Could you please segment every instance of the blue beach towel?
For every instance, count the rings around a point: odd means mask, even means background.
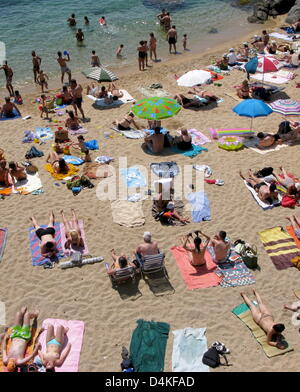
[[[63,157],[66,162],[70,164],[76,165],[80,165],[84,163],[84,160],[79,157],[70,155],[64,155],[64,157]]]
[[[125,169],[121,169],[121,174],[123,178],[125,184],[129,187],[136,187],[134,188],[140,187],[144,187],[146,186],[146,182],[145,178],[141,173],[139,169],[135,167],[130,167],[132,168]]]
[[[0,117],[0,121],[12,120],[16,119],[21,118],[21,114],[20,116],[14,107],[13,111],[14,117]]]
[[[203,151],[208,151],[208,149],[201,146],[199,146],[192,144],[192,149],[187,151],[180,150],[177,146],[173,146],[172,149],[173,152],[183,154],[184,156],[192,158],[195,157]]]
[[[187,198],[190,204],[191,204],[192,212],[192,218],[193,222],[196,222],[207,221],[211,220],[211,212],[209,200],[206,193],[204,192],[193,192],[189,194],[188,194]]]
[[[85,146],[90,150],[97,150],[99,149],[99,145],[97,140],[89,140],[91,141],[84,142]]]

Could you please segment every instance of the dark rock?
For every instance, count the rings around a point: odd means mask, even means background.
[[[294,6],[295,7],[292,7],[286,19],[286,22],[290,24],[295,23],[300,17],[300,0],[297,0]]]
[[[259,20],[266,21],[268,18],[268,14],[267,12],[262,10],[258,10],[256,16]]]
[[[213,34],[214,34],[218,33],[218,29],[213,27],[211,27],[210,29],[209,27],[208,33]]]
[[[287,22],[290,23],[289,20],[293,20],[292,24],[296,20],[300,17],[300,0],[263,0],[258,2],[254,8],[254,15],[247,18],[250,23],[261,23],[267,20],[269,16],[275,16],[284,14],[291,10],[291,16],[289,14],[289,18],[287,18]],[[293,11],[290,9],[296,9]]]

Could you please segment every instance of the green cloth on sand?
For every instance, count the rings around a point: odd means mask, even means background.
[[[29,341],[31,338],[31,329],[29,325],[22,326],[18,325],[17,325],[12,328],[12,332],[10,336],[11,339],[18,338],[25,339],[23,340]]]

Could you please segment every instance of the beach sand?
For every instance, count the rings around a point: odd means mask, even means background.
[[[141,148],[141,140],[129,140],[111,131],[114,137],[105,140],[103,133],[110,130],[112,121],[123,116],[131,108],[129,103],[119,108],[102,111],[93,109],[91,100],[84,98],[84,111],[92,121],[85,126],[89,130],[86,139],[98,139],[101,151],[92,155],[109,155],[115,157],[127,157],[129,166],[141,164],[149,167],[149,163],[175,159],[180,166],[187,164],[207,164],[213,169],[213,178],[225,180],[225,186],[204,185],[212,207],[212,221],[199,224],[192,223],[185,227],[163,227],[151,217],[151,200],[144,201],[143,206],[146,221],[144,226],[136,228],[121,227],[113,222],[109,202],[100,202],[96,196],[96,189],[84,190],[75,198],[65,185],[56,186],[55,181],[43,168],[45,157],[32,160],[39,170],[45,193],[40,195],[12,196],[0,201],[1,226],[9,229],[8,243],[0,267],[0,300],[6,303],[8,325],[12,323],[15,312],[25,305],[31,309],[40,308],[40,319],[55,318],[85,321],[85,331],[79,371],[119,371],[121,347],[130,345],[131,335],[139,318],[170,323],[171,330],[188,327],[205,327],[209,346],[218,339],[231,349],[229,360],[234,365],[228,368],[220,367],[214,371],[297,371],[300,358],[300,343],[298,329],[291,324],[291,312],[283,309],[283,304],[295,302],[292,289],[299,288],[299,271],[293,268],[282,271],[276,270],[261,244],[257,232],[276,225],[286,226],[287,221],[285,217],[293,212],[280,207],[265,212],[255,203],[239,176],[237,171],[271,166],[277,169],[281,165],[299,177],[299,146],[293,146],[265,155],[261,155],[249,149],[233,152],[228,152],[218,148],[215,141],[204,146],[209,149],[192,160],[181,155],[160,157],[153,157],[144,153]],[[176,292],[172,295],[155,296],[143,279],[137,281],[140,294],[127,292],[128,298],[122,299],[118,291],[112,288],[103,263],[61,271],[58,267],[50,270],[32,266],[28,242],[29,215],[34,214],[41,223],[47,223],[49,212],[53,209],[59,222],[60,218],[59,210],[64,209],[69,215],[71,206],[77,211],[79,218],[84,220],[89,251],[92,256],[103,256],[106,262],[111,262],[110,249],[130,255],[140,242],[144,231],[150,231],[158,242],[160,249],[166,253],[166,266],[171,284]],[[232,240],[240,238],[257,245],[261,271],[255,271],[256,285],[233,288],[215,287],[191,291],[187,289],[169,249],[180,242],[180,236],[198,228],[211,235],[224,229]],[[275,316],[275,320],[286,325],[285,335],[296,351],[269,360],[245,325],[231,313],[232,308],[241,303],[240,291],[251,294],[254,287],[269,304]],[[119,87],[127,89],[136,100],[143,97],[137,88],[159,82],[172,95],[178,91],[185,93],[187,88],[178,88],[174,76],[196,68],[202,68],[211,63],[211,59],[246,40],[250,36],[223,43],[209,52],[198,54],[192,53],[179,56],[167,63],[158,63],[145,72],[124,73],[118,82]],[[250,119],[237,116],[231,109],[239,102],[225,93],[236,94],[233,86],[245,80],[244,72],[235,70],[223,78],[221,87],[211,85],[206,88],[225,100],[214,109],[195,111],[182,109],[176,117],[162,122],[173,134],[182,127],[199,129],[207,135],[209,127],[249,127]],[[48,126],[48,121],[40,120],[37,105],[30,102],[41,93],[37,88],[35,94],[24,95],[25,103],[21,108],[23,116],[31,114],[32,119],[25,121],[21,119],[0,123],[1,145],[8,160],[23,161],[25,152],[30,148],[30,144],[22,144],[23,131],[29,129],[33,130],[38,126]],[[275,132],[281,119],[280,115],[274,113],[270,117],[254,119],[254,131]],[[171,371],[171,362],[173,337],[170,332],[165,361],[165,371]],[[292,98],[300,97],[293,79],[283,91]],[[50,141],[37,147],[47,154],[51,147]],[[262,31],[262,26],[254,26],[255,31]],[[137,120],[140,125],[147,123],[143,120]]]

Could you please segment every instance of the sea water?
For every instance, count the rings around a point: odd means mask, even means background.
[[[58,51],[69,51],[71,58],[70,67],[72,71],[84,71],[89,68],[91,51],[96,50],[102,64],[106,66],[118,66],[125,68],[135,61],[137,56],[137,48],[139,40],[149,40],[149,32],[154,32],[158,40],[158,57],[168,57],[168,47],[165,34],[158,23],[156,16],[160,11],[162,7],[166,7],[170,12],[178,33],[178,49],[182,52],[181,42],[183,34],[188,34],[188,45],[192,47],[201,42],[209,43],[214,40],[221,41],[227,31],[245,27],[248,9],[232,7],[233,0],[85,0],[0,0],[0,41],[5,43],[7,60],[14,71],[14,80],[27,84],[32,82],[32,72],[31,53],[34,49],[42,59],[42,68],[50,77],[59,73],[59,67],[56,61]],[[82,28],[85,35],[84,44],[77,43],[75,35],[78,28]],[[77,22],[76,27],[69,27],[67,20],[71,13],[75,13]],[[115,55],[116,50],[120,44],[124,44],[123,59],[117,59]],[[107,23],[106,27],[99,25],[98,20],[101,16],[105,16]],[[5,84],[4,72],[0,70],[0,88]],[[84,25],[84,16],[88,16],[91,25]],[[210,29],[217,29],[217,33],[209,34]]]

